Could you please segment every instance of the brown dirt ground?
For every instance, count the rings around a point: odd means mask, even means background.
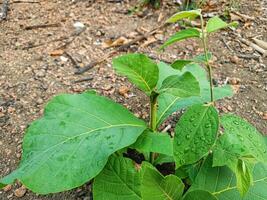
[[[106,55],[112,49],[103,49],[102,42],[106,40],[123,36],[130,38],[138,27],[140,31],[150,30],[159,25],[158,19],[160,15],[165,19],[177,10],[171,1],[165,1],[164,6],[158,10],[145,9],[141,12],[132,15],[126,14],[127,10],[132,8],[138,1],[121,1],[124,3],[116,3],[98,0],[94,1],[85,0],[67,1],[50,0],[39,3],[11,3],[7,21],[0,22],[0,170],[0,175],[3,176],[9,173],[17,167],[21,154],[21,144],[25,128],[35,119],[41,116],[45,105],[49,99],[60,93],[75,93],[94,88],[101,94],[109,97],[126,106],[142,118],[147,119],[148,115],[148,102],[144,95],[129,84],[125,78],[116,77],[111,67],[111,58],[81,75],[74,75],[75,67],[70,61],[63,60],[59,57],[53,57],[49,54],[62,45],[64,41],[48,42],[54,39],[65,36],[69,37],[74,32],[73,23],[79,21],[86,25],[86,30],[67,46],[65,51],[73,57],[79,65],[83,66]],[[210,43],[211,50],[215,56],[214,61],[215,82],[219,84],[229,82],[239,89],[234,97],[225,99],[216,105],[221,112],[233,112],[245,118],[253,124],[263,133],[267,135],[267,60],[239,41],[237,37],[230,31],[224,31],[212,37]],[[134,45],[130,48],[131,51],[146,52],[151,56],[170,61],[176,58],[189,57],[193,54],[199,53],[199,44],[191,40],[173,46],[162,53],[156,51],[160,45],[169,35],[178,29],[174,26],[165,32],[158,32],[156,36],[157,41],[145,47]],[[248,1],[242,0],[239,6],[238,11],[256,18],[254,20],[242,23],[237,30],[245,39],[255,35],[267,42],[266,20],[259,19],[267,17],[267,1]],[[41,196],[33,194],[29,191],[20,199],[25,200],[81,200],[89,199],[90,186],[88,184],[82,187],[71,191],[53,195]],[[54,27],[25,30],[26,26],[58,22],[60,27]],[[0,199],[17,199],[14,194],[15,189],[19,187],[19,182],[9,192],[0,191]],[[128,99],[117,92],[121,86],[125,86],[130,89]],[[259,55],[259,58],[252,59],[242,58],[242,55]],[[88,77],[93,77],[90,81],[75,83],[74,81]],[[44,44],[38,47],[25,49],[25,48],[37,44]],[[226,46],[224,40],[230,48]],[[144,110],[140,111],[141,106]]]

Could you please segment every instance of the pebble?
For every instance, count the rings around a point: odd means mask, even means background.
[[[21,186],[21,187],[15,190],[14,193],[15,196],[20,198],[24,196],[25,195],[27,190],[26,190],[25,186]]]
[[[41,104],[43,104],[43,100],[40,98],[35,102],[40,105]]]
[[[230,56],[230,61],[235,64],[237,64],[241,61],[240,60],[237,56],[232,56],[231,58]]]

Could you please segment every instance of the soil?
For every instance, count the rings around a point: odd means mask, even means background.
[[[145,32],[156,27],[168,17],[177,11],[177,6],[172,1],[166,0],[160,10],[155,10],[148,8],[129,14],[130,10],[137,4],[137,0],[128,1],[80,0],[64,1],[52,0],[46,1],[36,0],[37,3],[10,3],[7,19],[0,23],[0,161],[0,175],[4,176],[17,168],[20,159],[22,140],[25,128],[34,120],[41,116],[45,105],[54,96],[61,93],[78,93],[90,89],[95,89],[99,94],[107,96],[126,106],[138,116],[147,120],[148,116],[148,99],[124,78],[116,76],[111,66],[111,58],[81,75],[74,74],[77,66],[82,67],[91,62],[103,57],[113,50],[111,48],[105,49],[102,44],[107,40],[114,40],[122,36],[128,39],[134,38],[141,32]],[[222,112],[233,112],[243,117],[256,126],[263,134],[267,134],[267,59],[251,48],[243,44],[230,30],[213,35],[210,40],[210,48],[214,55],[214,83],[220,85],[230,82],[236,90],[234,97],[225,99],[217,103],[217,108]],[[179,26],[170,26],[168,30],[162,29],[155,34],[156,42],[145,46],[146,40],[130,47],[129,51],[146,53],[153,57],[171,62],[176,58],[187,58],[200,52],[201,47],[195,40],[189,40],[168,48],[165,52],[157,52],[158,47],[173,33],[178,30]],[[241,0],[236,9],[241,13],[248,14],[256,19],[241,22],[236,32],[241,34],[246,39],[257,36],[261,39],[267,41],[267,1],[253,0],[249,1]],[[34,194],[28,191],[20,200],[90,200],[90,183],[77,189],[57,194],[43,196]],[[18,199],[15,195],[15,190],[20,187],[20,183],[16,183],[9,191],[0,191],[0,199]],[[76,30],[73,25],[77,22],[81,22],[87,28],[79,35],[73,36]],[[29,28],[28,27],[41,24],[56,24],[52,27]],[[55,56],[62,53],[56,49],[63,49],[64,40],[69,42],[64,49],[67,54]],[[174,126],[174,121],[169,119],[163,126],[170,124]],[[221,13],[227,7],[220,7],[217,12]],[[92,80],[79,82],[84,77]],[[75,59],[75,65],[67,55]],[[254,58],[246,58],[252,54]],[[124,89],[130,90],[125,94]]]

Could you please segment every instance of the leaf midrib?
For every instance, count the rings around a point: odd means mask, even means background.
[[[24,162],[23,168],[27,168],[30,165],[35,163],[37,159],[38,162],[38,158],[52,149],[57,147],[58,146],[59,146],[68,141],[84,135],[89,134],[93,132],[106,129],[115,127],[126,126],[139,127],[143,127],[142,125],[126,124],[119,124],[117,125],[113,125],[99,128],[95,129],[82,133],[78,135],[76,135],[65,140],[60,142],[60,143],[54,145],[37,155],[29,161],[28,161],[26,165]]]

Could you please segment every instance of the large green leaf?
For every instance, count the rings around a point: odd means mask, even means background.
[[[93,190],[93,196],[95,200],[108,200],[106,199],[113,200],[141,200],[141,191],[140,193],[141,178],[140,174],[135,168],[133,161],[127,158],[116,156],[111,156],[107,164],[98,176],[94,179]]]
[[[42,194],[58,192],[78,187],[94,177],[101,171],[107,162],[109,156],[118,150],[130,145],[135,142],[138,137],[146,128],[145,123],[137,118],[121,105],[117,104],[106,98],[89,93],[85,93],[77,95],[61,95],[56,97],[46,106],[45,113],[43,118],[34,122],[28,129],[23,142],[23,151],[22,160],[18,169],[14,172],[1,180],[0,182],[7,185],[16,179],[18,179],[25,185],[34,192]]]
[[[163,49],[172,44],[179,41],[190,38],[200,38],[201,33],[200,32],[198,29],[192,28],[187,28],[189,29],[182,30],[176,33],[167,40],[160,48],[161,49]]]
[[[158,84],[157,82],[157,86],[158,90],[162,85],[162,82],[168,77],[174,75],[179,75],[179,76],[183,74],[180,71],[173,68],[169,65],[163,62],[159,62],[161,63],[158,63],[159,75]]]
[[[159,74],[158,68],[156,63],[155,63],[145,55],[143,54],[126,54],[113,59],[113,66],[115,69],[119,74],[127,76],[131,82],[135,84],[138,88],[142,90],[148,94],[150,94],[152,90],[153,90],[157,83]]]
[[[200,91],[199,84],[195,77],[189,72],[187,72],[180,76],[178,75],[173,75],[168,77],[164,80],[160,89],[159,88],[159,93],[168,93],[173,95],[177,97],[184,97],[199,96]]]
[[[215,31],[226,28],[231,26],[235,27],[239,24],[237,22],[233,22],[229,24],[228,24],[222,20],[217,16],[214,17],[209,19],[207,23],[206,30],[209,33],[215,32]]]
[[[188,11],[185,11],[179,12],[170,17],[167,21],[167,23],[174,23],[182,19],[190,18],[194,18],[201,15],[201,10],[192,10]]]
[[[237,165],[238,158],[240,159],[252,157],[259,161],[263,162],[267,161],[266,146],[262,135],[258,132],[256,128],[251,125],[243,119],[237,116],[230,114],[226,114],[221,117],[221,123],[224,129],[224,133],[219,139],[214,149],[213,166],[221,166],[226,165],[232,168]]]
[[[169,175],[165,177],[159,173],[156,169],[146,163],[142,165],[142,171],[143,175],[142,179],[141,188],[142,199],[145,200],[179,200],[183,194],[184,186],[183,182],[176,176],[174,175]]]
[[[234,173],[227,167],[212,167],[212,158],[208,157],[204,163],[194,183],[190,189],[190,191],[197,190],[205,190],[210,192],[218,198],[218,200],[263,200],[267,199],[267,166],[264,164],[257,164],[253,171],[253,180],[252,185],[249,190],[247,194],[242,198],[238,190],[236,185],[236,181]]]
[[[188,72],[192,73],[194,77],[198,80],[200,88],[200,97],[193,97],[183,98],[177,97],[171,94],[167,94],[167,93],[159,95],[158,100],[159,104],[158,108],[157,121],[157,125],[159,125],[171,114],[176,111],[187,107],[195,104],[199,104],[207,102],[211,101],[210,100],[210,98],[209,83],[207,79],[207,75],[204,69],[203,68],[196,64],[189,64],[184,67],[182,72],[178,71],[180,70],[175,70],[180,74],[187,72]],[[233,94],[232,90],[230,86],[224,86],[222,87],[215,87],[214,90],[214,95],[216,100],[223,98],[227,96],[232,96]],[[165,69],[172,68],[166,64],[164,65]]]
[[[191,164],[197,161],[209,152],[217,137],[217,133],[219,124],[218,114],[216,110],[213,106],[199,105],[194,105],[187,110],[182,116],[176,126],[174,140],[173,145],[174,157],[176,164],[177,168],[184,165]]]
[[[131,147],[132,148],[134,148],[142,152],[152,152],[159,153],[172,156],[173,154],[173,140],[168,134],[160,133],[156,133],[148,131],[145,131],[137,140]]]
[[[208,191],[200,190],[195,190],[190,192],[189,192],[184,196],[183,200],[217,200],[217,198],[209,192]]]

